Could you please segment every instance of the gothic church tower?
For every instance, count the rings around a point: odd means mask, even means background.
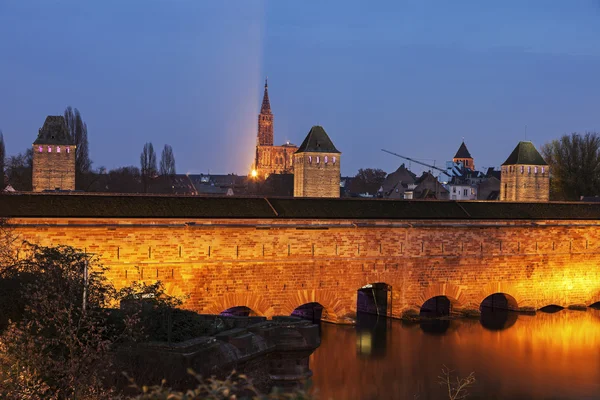
[[[268,92],[268,84],[266,79],[265,81],[264,92],[262,104],[260,113],[258,117],[258,130],[257,141],[259,146],[273,146],[274,142],[273,113],[272,115]]]
[[[253,177],[259,179],[265,179],[271,174],[289,174],[293,172],[293,155],[298,147],[288,142],[280,146],[274,146],[274,128],[273,123],[274,117],[271,108],[269,97],[267,80],[265,80],[264,92],[262,104],[260,112],[258,116],[258,127],[255,157],[252,174]]]

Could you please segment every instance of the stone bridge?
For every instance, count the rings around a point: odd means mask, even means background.
[[[483,305],[494,305],[505,308],[535,310],[545,306],[591,305],[600,301],[600,205],[581,203],[540,203],[392,201],[382,200],[175,197],[170,196],[20,194],[0,196],[0,217],[5,217],[21,239],[45,245],[69,244],[96,256],[109,268],[107,275],[118,288],[135,281],[163,281],[170,294],[186,297],[185,307],[204,313],[246,313],[262,316],[305,314],[322,309],[324,319],[338,322],[359,309],[397,317],[410,310],[445,312],[463,309],[478,309]]]

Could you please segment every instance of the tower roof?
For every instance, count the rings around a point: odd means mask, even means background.
[[[266,78],[265,80],[264,92],[263,99],[261,109],[261,114],[271,114],[271,109],[268,92],[268,83]]]
[[[515,148],[508,158],[502,165],[548,165],[540,154],[535,147],[532,142],[528,141],[521,141]]]
[[[454,157],[456,159],[472,158],[464,142],[465,141],[463,141],[459,148]]]
[[[325,131],[322,126],[313,126],[304,140],[296,152],[296,153],[307,152],[317,152],[338,153],[342,153],[337,150],[333,143]]]
[[[38,136],[34,143],[35,144],[61,144],[66,145],[73,144],[69,134],[65,120],[63,116],[47,116],[43,126],[39,131]]]

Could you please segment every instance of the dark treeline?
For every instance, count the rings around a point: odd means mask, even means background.
[[[141,158],[140,167],[131,165],[108,170],[101,166],[96,169],[92,168],[93,163],[89,154],[88,128],[79,110],[70,106],[65,109],[64,116],[71,141],[76,145],[75,167],[76,179],[76,190],[96,192],[112,192],[135,193],[149,192],[160,193],[169,193],[170,186],[167,178],[176,174],[175,159],[172,147],[166,143],[162,151],[159,167],[157,167],[156,156],[153,149],[152,143],[145,143]],[[0,191],[8,184],[16,191],[32,191],[32,167],[33,153],[32,148],[28,148],[22,152],[10,156],[6,155],[4,137],[0,130],[0,179]],[[148,159],[144,160],[144,150],[148,153]]]

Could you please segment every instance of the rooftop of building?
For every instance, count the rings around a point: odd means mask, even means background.
[[[600,220],[600,209],[599,203],[524,203],[468,201],[441,201],[350,199],[281,198],[271,197],[216,197],[160,195],[70,194],[48,194],[21,193],[0,195],[0,218],[124,218],[255,219],[318,219],[331,220],[340,219],[363,220],[430,220],[434,219],[455,220]]]
[[[296,153],[307,152],[315,152],[338,153],[342,153],[338,151],[326,132],[325,131],[322,126],[313,126],[300,146],[296,152]]]
[[[518,143],[518,144],[510,155],[507,159],[502,165],[548,165],[535,147],[532,142],[528,141],[522,141]]]
[[[35,144],[66,145],[73,145],[69,133],[65,120],[63,116],[47,116],[43,126],[38,132],[38,136],[34,143]]]
[[[464,141],[463,141],[460,146],[454,157],[454,159],[464,159],[468,158],[472,159],[472,157],[465,144]]]

